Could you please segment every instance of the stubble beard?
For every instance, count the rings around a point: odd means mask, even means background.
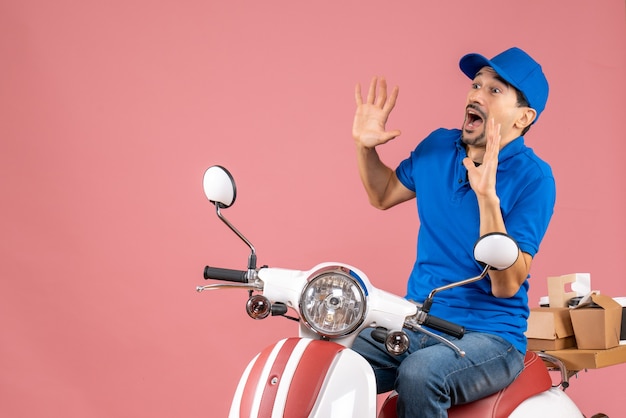
[[[462,132],[462,137],[461,135],[462,142],[466,145],[473,146],[477,146],[484,145],[485,143],[485,129],[483,128],[482,132],[477,136],[474,138],[470,138],[468,134],[464,129]]]

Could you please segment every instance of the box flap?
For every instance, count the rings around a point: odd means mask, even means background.
[[[592,294],[591,297],[592,301],[606,310],[621,310],[621,305],[616,301],[612,298],[601,294]]]
[[[597,305],[606,310],[613,309],[617,310],[621,308],[620,304],[612,298],[601,294],[595,291],[583,297],[578,305],[571,309],[575,309],[588,308],[593,302]]]

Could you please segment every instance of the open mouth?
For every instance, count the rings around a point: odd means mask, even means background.
[[[486,116],[483,111],[472,105],[468,105],[466,109],[465,126],[464,125],[465,130],[473,130],[481,127],[486,119]]]

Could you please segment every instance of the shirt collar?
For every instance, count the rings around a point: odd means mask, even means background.
[[[524,137],[520,136],[509,143],[503,148],[500,151],[498,158],[499,161],[503,161],[514,156],[518,154],[525,148]],[[456,146],[461,155],[467,156],[466,152],[465,147],[462,141],[460,135],[457,141]]]
[[[525,148],[524,137],[520,136],[509,143],[503,148],[500,151],[498,158],[499,161],[503,161],[516,155],[520,153]]]

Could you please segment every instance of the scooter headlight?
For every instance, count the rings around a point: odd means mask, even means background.
[[[357,329],[363,322],[366,312],[366,289],[359,277],[348,269],[337,266],[331,266],[316,272],[310,276],[307,284],[304,288],[300,300],[300,313],[305,324],[316,333],[327,338],[348,335]]]

